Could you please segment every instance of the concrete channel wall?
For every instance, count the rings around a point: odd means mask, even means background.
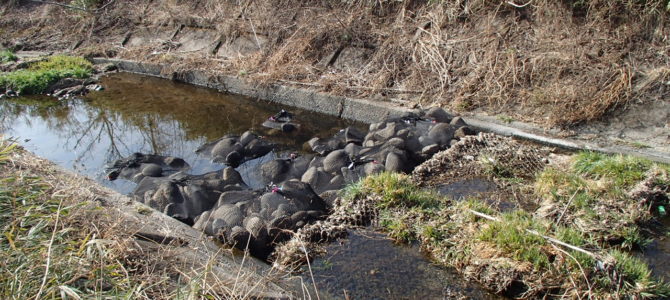
[[[391,116],[398,116],[409,110],[392,106],[387,103],[382,103],[359,99],[347,98],[309,90],[277,85],[260,86],[238,77],[226,75],[212,75],[200,70],[194,70],[165,74],[163,65],[116,59],[94,58],[93,62],[97,64],[112,63],[123,71],[148,75],[185,82],[191,84],[216,89],[222,92],[242,95],[254,98],[282,104],[331,115],[346,119],[367,123],[380,122]]]
[[[215,89],[227,93],[238,94],[250,97],[318,112],[346,119],[368,123],[380,122],[389,117],[396,116],[413,110],[396,106],[388,102],[380,102],[336,96],[325,93],[275,84],[264,86],[260,86],[242,78],[228,75],[213,75],[201,70],[192,70],[169,73],[166,66],[158,64],[139,62],[129,60],[102,58],[93,58],[92,61],[97,64],[114,64],[119,70],[129,72],[159,77]],[[619,153],[643,157],[657,162],[670,163],[670,153],[663,152],[652,149],[641,149],[620,145],[601,145],[580,140],[556,138],[547,135],[545,131],[524,123],[515,121],[510,124],[501,124],[492,117],[480,116],[463,116],[466,123],[477,130],[491,132],[502,135],[515,137],[550,146],[571,150],[587,150],[608,153]]]

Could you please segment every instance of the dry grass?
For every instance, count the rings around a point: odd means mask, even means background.
[[[39,22],[75,24],[62,34],[63,39],[87,39],[83,49],[93,49],[102,43],[122,57],[172,63],[175,70],[193,68],[246,76],[263,83],[299,83],[333,93],[359,97],[394,98],[427,106],[436,104],[460,111],[481,110],[505,114],[517,120],[531,121],[550,126],[570,126],[599,119],[610,112],[624,107],[632,101],[642,102],[661,97],[664,92],[656,88],[662,81],[654,81],[658,67],[669,64],[667,41],[669,20],[665,1],[594,0],[562,1],[537,0],[523,7],[516,7],[504,1],[264,1],[117,1],[96,15],[78,15],[58,7],[46,8],[35,21],[6,20],[2,27],[25,28],[34,32],[15,31],[17,35],[30,37],[35,48],[66,48],[62,42],[48,44],[57,28],[46,26],[40,30],[28,29]],[[133,48],[120,48],[120,40],[135,27],[146,26],[156,30],[172,31],[182,25],[212,29],[220,33],[224,44],[233,42],[237,37],[265,37],[268,41],[262,50],[246,57],[221,59],[209,53],[181,54],[156,44]],[[331,58],[345,53],[355,56],[330,66]]]
[[[180,237],[175,231],[175,236],[163,236],[152,230],[152,211],[131,202],[126,204],[125,212],[111,204],[110,192],[87,180],[65,174],[57,170],[49,163],[13,146],[3,139],[0,143],[0,272],[0,295],[3,299],[56,298],[85,299],[92,298],[155,299],[247,299],[278,294],[274,282],[282,282],[281,274],[271,270],[259,277],[258,263],[246,256],[233,256],[230,249],[220,248],[189,236]]]

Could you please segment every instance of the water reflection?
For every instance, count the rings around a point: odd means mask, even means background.
[[[104,179],[104,165],[134,152],[139,152],[182,157],[193,166],[192,173],[200,173],[216,170],[224,167],[196,155],[194,151],[198,146],[227,134],[240,134],[247,130],[252,130],[277,143],[280,151],[299,151],[305,141],[314,136],[326,137],[351,124],[337,118],[291,108],[302,127],[298,131],[287,134],[259,126],[269,116],[286,107],[239,96],[224,95],[216,91],[151,77],[125,73],[108,75],[101,80],[105,91],[91,93],[83,98],[64,101],[42,96],[23,97],[9,100],[0,100],[0,130],[7,136],[14,136],[29,150],[74,171],[91,177],[125,194],[132,190],[133,184],[120,181],[110,182]],[[258,164],[270,160],[275,156],[267,156],[241,166],[239,170],[245,178],[257,170]]]

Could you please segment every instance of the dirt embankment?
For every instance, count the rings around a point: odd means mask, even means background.
[[[510,1],[209,1],[132,1],[96,0],[64,1],[48,4],[38,1],[14,1],[3,5],[0,36],[5,46],[31,50],[71,51],[78,54],[126,58],[170,64],[178,79],[178,70],[200,68],[216,74],[234,74],[262,83],[280,83],[325,91],[336,94],[387,101],[406,106],[438,105],[454,111],[496,116],[502,122],[522,121],[563,129],[562,136],[576,135],[583,139],[605,138],[609,142],[638,147],[655,147],[665,151],[670,147],[670,100],[670,50],[668,40],[670,20],[667,1],[598,0],[532,1],[525,3]]]

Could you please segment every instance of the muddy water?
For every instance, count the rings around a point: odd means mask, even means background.
[[[352,123],[331,116],[290,108],[301,126],[297,131],[287,134],[263,127],[259,124],[281,109],[286,107],[235,95],[225,95],[213,90],[146,76],[124,73],[116,73],[102,78],[103,91],[90,93],[81,99],[58,101],[46,96],[25,97],[8,100],[0,100],[0,131],[7,137],[15,137],[25,148],[66,168],[88,176],[122,193],[129,193],[135,185],[122,180],[111,182],[105,179],[104,167],[108,163],[136,152],[169,155],[184,158],[192,167],[191,174],[199,174],[225,167],[198,156],[193,152],[198,146],[227,134],[240,134],[247,130],[251,130],[278,144],[278,151],[300,151],[304,142],[315,136],[328,137]],[[253,173],[261,163],[272,159],[282,153],[272,153],[267,156],[244,164],[238,170],[248,184],[255,186]]]

